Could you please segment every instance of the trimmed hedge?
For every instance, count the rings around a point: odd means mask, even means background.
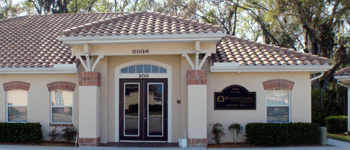
[[[39,123],[0,123],[0,143],[38,143],[42,142],[43,138],[41,127],[41,124]]]
[[[278,146],[292,145],[305,144],[316,144],[320,143],[320,128],[318,124],[308,123],[248,123],[246,126],[246,135],[248,144],[255,145]]]
[[[347,131],[347,116],[330,116],[326,118],[326,122],[327,130],[329,133],[337,134],[338,133],[343,133]]]

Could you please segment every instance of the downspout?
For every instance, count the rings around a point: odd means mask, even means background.
[[[347,121],[347,131],[349,131],[349,95],[350,97],[349,92],[349,86],[346,85],[338,81],[340,80],[337,80],[337,82],[337,83],[342,86],[347,88],[347,97],[348,95],[347,104],[347,118],[348,116]]]
[[[324,74],[324,72],[321,72],[321,74],[310,79],[310,83],[309,90],[310,91],[309,96],[310,100],[311,114],[311,118],[310,119],[312,123],[312,88],[311,90],[312,83],[311,82],[322,77]]]
[[[324,72],[321,72],[321,74],[310,79],[310,83],[311,82],[322,77],[324,74]]]

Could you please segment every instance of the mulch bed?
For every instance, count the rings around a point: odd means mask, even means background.
[[[301,145],[295,145],[279,146],[261,146],[263,145],[256,146],[250,145],[246,142],[235,142],[237,143],[230,142],[226,142],[228,143],[212,144],[208,144],[208,148],[248,148],[265,147],[297,147],[314,146],[323,146],[323,145],[319,144],[307,145],[309,144]],[[324,145],[326,146],[331,146],[327,144],[328,145]]]
[[[45,141],[39,144],[31,143],[0,143],[0,145],[17,145],[32,146],[58,146],[71,147],[75,147],[75,144],[73,143],[59,142],[55,142]]]

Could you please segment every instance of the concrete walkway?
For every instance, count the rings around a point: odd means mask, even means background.
[[[0,150],[111,150],[109,149],[118,150],[267,150],[271,149],[276,150],[325,150],[339,150],[350,149],[350,143],[340,141],[331,139],[327,139],[327,144],[331,145],[333,146],[326,146],[304,147],[282,147],[260,148],[211,148],[205,149],[207,148],[176,148],[178,147],[161,148],[153,147],[155,148],[149,147],[145,148],[139,147],[61,147],[39,146],[30,146],[8,145],[0,145]]]

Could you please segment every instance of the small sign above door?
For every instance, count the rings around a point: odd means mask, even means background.
[[[250,92],[245,88],[241,86],[237,85],[232,85],[227,87],[220,92],[215,92],[214,95],[214,110],[256,110],[256,92]]]

